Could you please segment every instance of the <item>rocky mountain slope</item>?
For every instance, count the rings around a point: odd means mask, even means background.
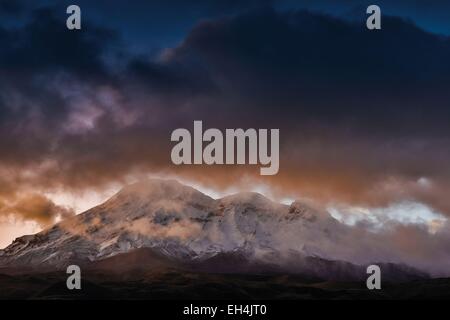
[[[0,251],[0,267],[4,270],[33,270],[64,269],[68,265],[74,263],[85,266],[112,270],[137,267],[182,268],[192,271],[242,273],[280,273],[301,274],[318,278],[343,280],[348,279],[360,279],[367,276],[362,265],[343,261],[342,257],[333,256],[334,248],[339,245],[335,232],[345,232],[345,227],[325,211],[315,209],[298,201],[289,206],[276,203],[257,193],[241,193],[215,200],[192,188],[171,180],[149,180],[125,187],[106,202],[83,213],[65,220],[37,234],[20,237],[5,249]],[[384,264],[393,279],[423,277],[427,275],[409,267],[393,264]],[[316,245],[318,238],[322,245]]]

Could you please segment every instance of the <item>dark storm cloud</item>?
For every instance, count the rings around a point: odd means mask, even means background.
[[[397,126],[401,120],[407,127],[409,118],[413,120],[421,119],[421,123],[435,127],[435,120],[439,120],[441,115],[448,115],[446,88],[449,84],[450,63],[447,58],[450,52],[449,41],[424,32],[411,24],[395,18],[385,18],[383,31],[369,33],[363,26],[351,24],[330,17],[301,12],[281,14],[268,10],[229,19],[201,24],[188,37],[184,44],[176,50],[174,60],[183,59],[188,62],[202,60],[209,70],[223,83],[222,87],[227,97],[237,96],[248,112],[261,113],[276,109],[284,114],[330,121],[343,121],[355,117],[362,124]],[[434,114],[424,117],[430,107],[425,97],[430,98]],[[229,106],[241,109],[241,105]]]
[[[447,213],[450,208],[445,201],[437,201],[438,190],[447,189],[450,172],[443,165],[450,156],[445,146],[449,141],[448,121],[450,117],[448,105],[450,64],[447,58],[450,53],[449,39],[426,32],[411,23],[395,17],[384,17],[383,31],[370,33],[362,25],[304,11],[281,13],[271,10],[262,10],[238,16],[201,23],[190,33],[181,46],[165,52],[159,68],[172,71],[194,66],[199,70],[207,70],[215,91],[211,93],[205,90],[201,99],[196,96],[186,97],[177,104],[188,128],[194,119],[206,119],[209,126],[226,127],[280,127],[285,136],[282,140],[282,172],[273,181],[291,190],[297,189],[316,197],[359,204],[384,205],[396,200],[412,198],[423,201]],[[162,73],[148,72],[145,80],[149,89],[157,87],[157,83],[165,83],[172,95],[189,87],[193,81],[162,81]],[[433,185],[433,192],[416,183],[422,177],[430,178]],[[172,72],[165,72],[166,78],[177,79]],[[168,108],[170,100],[163,98]],[[172,122],[180,121],[176,114]]]
[[[65,215],[65,209],[55,205],[48,199],[39,195],[33,195],[32,190],[38,187],[39,183],[26,181],[32,176],[40,182],[40,176],[31,174],[33,168],[48,162],[73,112],[73,104],[75,97],[84,94],[86,86],[94,87],[100,84],[108,84],[115,80],[106,67],[102,57],[110,46],[115,44],[116,36],[114,32],[87,24],[89,32],[70,33],[65,26],[65,15],[60,15],[52,8],[41,8],[29,13],[25,22],[18,24],[0,25],[0,133],[2,137],[0,141],[0,158],[2,174],[0,195],[9,204],[2,207],[1,214],[12,213],[27,219],[34,219],[44,224],[50,223],[57,213]],[[25,206],[25,201],[36,205],[36,212]]]
[[[448,41],[423,31],[411,24],[395,18],[385,18],[385,30],[379,33],[370,33],[360,25],[349,24],[334,18],[301,12],[282,14],[269,10],[233,18],[204,23],[194,29],[181,46],[167,55],[172,57],[160,67],[151,64],[138,66],[143,74],[146,69],[150,87],[156,87],[157,83],[168,84],[168,79],[183,79],[169,82],[175,86],[189,86],[195,76],[188,78],[178,76],[171,71],[196,66],[197,70],[208,70],[215,85],[221,89],[224,97],[222,105],[233,101],[227,108],[242,110],[243,104],[248,113],[255,113],[253,107],[258,108],[258,114],[282,109],[285,121],[288,114],[306,116],[311,119],[318,117],[322,121],[337,121],[356,119],[360,126],[370,126],[381,125],[400,130],[417,128],[414,120],[421,119],[421,123],[434,129],[446,126],[436,126],[434,121],[443,121],[442,115],[447,114],[445,89],[448,84],[449,64],[446,58],[449,52]],[[434,117],[421,117],[428,114],[428,97],[432,97]],[[406,126],[397,127],[400,120]],[[159,72],[164,68],[169,72]]]
[[[63,82],[83,81],[85,83],[107,83],[114,80],[103,60],[103,56],[115,42],[117,37],[114,32],[87,24],[88,32],[71,32],[65,28],[64,16],[57,14],[53,8],[42,8],[32,12],[28,22],[19,27],[0,28],[0,40],[3,44],[0,48],[0,67],[2,71],[0,79],[3,90],[1,94],[1,111],[4,121],[7,113],[12,121],[11,125],[17,125],[22,120],[29,120],[28,116],[34,112],[34,119],[41,116],[47,127],[54,117],[59,120],[67,114],[67,102],[63,92],[56,87]]]
[[[23,10],[23,6],[21,2],[22,1],[16,0],[18,1],[4,0],[0,0],[0,15],[7,15],[16,16],[20,14]]]
[[[382,31],[369,32],[363,24],[305,11],[252,10],[242,14],[199,22],[179,46],[162,50],[158,55],[135,56],[125,48],[116,33],[87,22],[81,32],[69,32],[61,15],[50,9],[40,9],[32,14],[23,26],[15,28],[0,27],[0,42],[7,44],[0,47],[0,115],[2,138],[0,142],[3,195],[39,188],[46,190],[54,188],[81,189],[88,187],[100,187],[112,181],[122,181],[129,174],[141,175],[150,172],[176,173],[221,189],[237,183],[246,174],[256,182],[268,183],[282,195],[311,197],[322,201],[373,206],[382,206],[405,199],[421,201],[445,213],[450,214],[450,203],[445,195],[450,188],[449,145],[450,47],[448,38],[425,32],[413,24],[394,17],[383,17]],[[281,172],[275,177],[259,177],[252,167],[173,167],[170,161],[170,132],[179,127],[191,128],[193,120],[201,119],[206,127],[233,128],[281,128]]]
[[[144,88],[151,89],[156,94],[166,94],[164,95],[185,93],[194,95],[198,93],[212,92],[216,89],[208,72],[200,65],[182,63],[182,64],[176,62],[167,64],[156,63],[148,60],[144,57],[131,59],[127,67],[128,76],[131,80],[142,84]]]
[[[45,72],[64,71],[76,75],[89,75],[90,77],[103,75],[106,71],[101,57],[116,38],[116,34],[109,30],[86,24],[87,32],[70,32],[65,26],[65,16],[57,13],[53,8],[43,8],[34,10],[29,21],[22,27],[3,30],[1,39],[5,41],[0,51],[0,67],[7,72]]]

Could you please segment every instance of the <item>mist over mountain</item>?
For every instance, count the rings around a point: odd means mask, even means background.
[[[400,253],[393,243],[383,242],[384,236],[340,223],[327,212],[298,201],[285,205],[274,202],[258,193],[244,192],[218,199],[214,199],[192,188],[171,180],[159,180],[155,179],[128,185],[104,203],[78,215],[70,217],[39,233],[18,238],[9,246],[0,252],[0,270],[13,270],[17,273],[64,269],[70,264],[75,263],[84,267],[119,272],[142,269],[179,269],[197,272],[220,273],[267,274],[281,273],[296,274],[319,279],[346,280],[360,280],[367,276],[365,268],[370,263],[380,264],[386,278],[400,281],[427,277],[428,270],[421,265],[413,264],[415,260]]]

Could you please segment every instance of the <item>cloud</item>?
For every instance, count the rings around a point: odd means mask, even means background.
[[[158,97],[167,109],[176,109],[179,113],[171,112],[171,122],[183,127],[192,127],[192,120],[201,119],[210,127],[281,127],[282,141],[281,166],[280,174],[269,181],[261,179],[285,191],[310,196],[322,200],[382,206],[392,202],[408,199],[418,199],[448,214],[448,205],[444,197],[439,196],[440,190],[448,189],[449,173],[442,165],[450,155],[445,146],[448,142],[449,132],[446,123],[450,116],[446,103],[449,97],[444,84],[450,71],[450,65],[445,57],[450,53],[449,39],[422,30],[411,23],[395,17],[385,17],[383,32],[370,33],[358,23],[352,23],[328,16],[302,11],[280,13],[269,9],[201,23],[190,33],[179,47],[165,51],[161,63],[164,68],[175,70],[195,66],[202,76],[212,82],[213,91],[195,89],[196,94],[184,95],[178,100],[166,99],[164,92]],[[216,174],[199,177],[208,183],[231,184],[237,176],[217,169],[202,169]],[[186,91],[193,81],[173,82],[170,87],[171,96]],[[148,73],[144,83],[151,90],[161,76]],[[434,188],[424,188],[417,183],[422,177],[433,181]],[[199,170],[192,169],[188,174],[196,177]]]
[[[200,22],[177,47],[163,49],[159,55],[138,56],[125,48],[118,31],[105,29],[87,20],[82,32],[68,32],[53,8],[35,10],[22,25],[14,27],[0,26],[0,65],[5,72],[0,78],[0,141],[3,199],[8,199],[9,193],[27,193],[35,187],[44,192],[54,189],[75,190],[104,187],[110,183],[151,173],[178,175],[218,189],[239,185],[243,188],[259,183],[269,185],[280,196],[313,198],[323,203],[343,203],[351,205],[380,206],[404,200],[415,200],[424,203],[445,214],[450,215],[450,203],[447,196],[450,185],[450,171],[445,164],[450,161],[448,120],[450,116],[448,87],[450,44],[449,39],[422,30],[410,22],[394,17],[384,17],[381,32],[368,32],[362,25],[321,14],[302,11],[251,10],[247,12]],[[174,167],[170,160],[170,132],[179,127],[191,128],[193,121],[201,119],[207,128],[281,128],[280,173],[273,177],[259,177],[258,167],[227,166],[199,167]],[[417,182],[427,178],[429,187]]]
[[[145,218],[132,221],[130,225],[127,230],[144,236],[153,235],[151,236],[157,239],[160,238],[164,239],[167,238],[172,238],[183,241],[198,235],[201,230],[201,226],[197,223],[191,222],[187,220],[176,221],[171,223],[167,225],[156,224],[152,222]]]
[[[448,221],[440,225],[439,230],[435,233],[430,233],[427,226],[419,223],[415,224],[405,224],[392,221],[385,222],[382,229],[377,232],[371,231],[371,222],[367,220],[361,222],[354,226],[343,226],[329,230],[332,234],[329,239],[317,238],[313,245],[315,246],[331,257],[339,257],[356,263],[365,264],[373,262],[387,261],[397,263],[403,263],[431,273],[435,276],[448,276],[448,272],[450,265],[450,253],[446,245],[450,239],[450,230]]]
[[[23,10],[23,5],[20,1],[16,1],[0,0],[0,15],[7,15],[16,16],[20,14]]]
[[[65,218],[74,215],[74,213],[71,209],[54,204],[50,199],[38,194],[26,194],[18,197],[12,201],[4,202],[0,203],[0,215],[14,215],[24,220],[34,220],[44,227],[55,223],[55,218]]]
[[[27,72],[33,71],[48,72],[64,71],[76,76],[89,75],[89,78],[103,76],[106,72],[101,57],[109,45],[113,44],[117,36],[113,31],[86,23],[87,32],[72,32],[65,27],[65,16],[58,15],[54,8],[48,7],[42,7],[33,11],[28,21],[19,27],[10,27],[4,30],[3,38],[7,41],[0,51],[0,66],[6,71],[17,73],[18,71]],[[83,80],[88,81],[87,76]]]

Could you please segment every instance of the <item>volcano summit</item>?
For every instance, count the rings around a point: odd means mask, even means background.
[[[192,188],[171,180],[149,180],[127,186],[106,202],[83,213],[65,220],[37,234],[20,237],[5,249],[0,251],[0,267],[6,272],[40,272],[44,270],[63,270],[70,264],[77,264],[84,267],[107,266],[106,261],[114,261],[114,265],[120,264],[121,257],[134,257],[133,263],[121,266],[142,268],[167,265],[181,267],[192,271],[254,274],[277,273],[299,274],[322,279],[362,279],[366,277],[364,262],[356,261],[345,247],[350,228],[336,220],[326,211],[315,209],[298,201],[293,202],[290,206],[276,203],[257,193],[239,193],[216,200]],[[425,276],[420,272],[413,272],[405,266],[396,265],[396,270],[390,269],[397,279],[414,275]],[[373,259],[369,256],[365,262],[369,264]]]

